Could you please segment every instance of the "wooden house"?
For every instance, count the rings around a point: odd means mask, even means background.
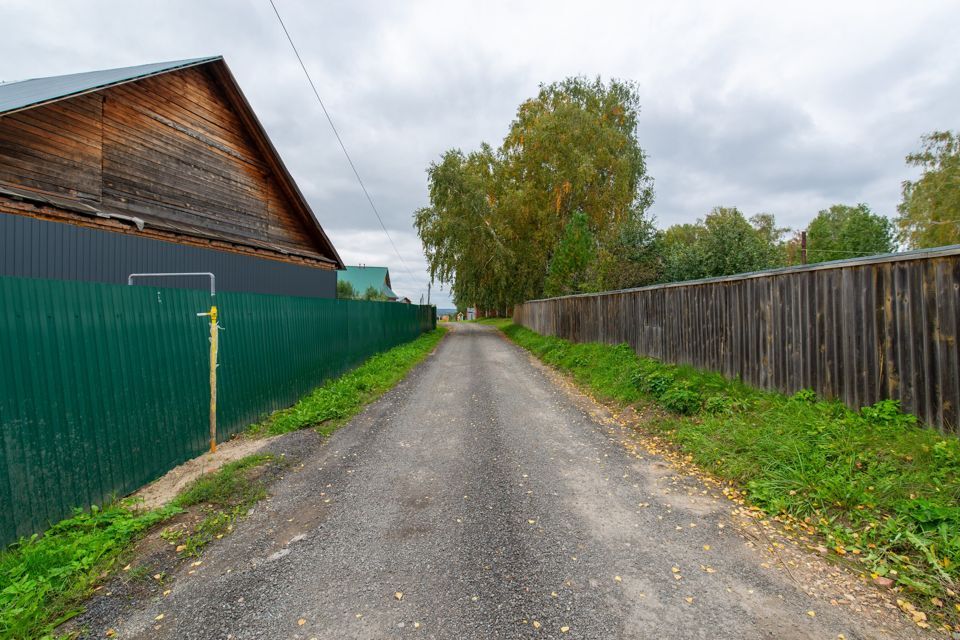
[[[218,289],[334,298],[337,270],[345,266],[308,205],[221,57],[210,57],[0,84],[0,275],[125,283],[128,274],[138,272],[215,272]],[[183,282],[181,286],[206,286],[204,282]]]

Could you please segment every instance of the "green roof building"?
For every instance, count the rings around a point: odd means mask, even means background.
[[[381,267],[360,265],[358,266],[346,266],[346,269],[337,271],[337,282],[350,282],[356,295],[362,297],[371,286],[389,300],[394,301],[398,300],[398,295],[392,290],[388,267]]]

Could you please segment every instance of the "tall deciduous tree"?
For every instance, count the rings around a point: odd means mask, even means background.
[[[596,252],[596,243],[586,215],[578,211],[573,214],[551,259],[543,293],[550,297],[579,293],[592,289],[589,285],[590,275],[589,271],[594,261]]]
[[[607,248],[607,261],[618,258],[609,248],[615,247],[623,226],[643,221],[653,196],[642,149],[635,138],[639,100],[633,84],[574,78],[541,87],[537,97],[522,103],[499,150],[483,145],[479,151],[466,155],[458,150],[449,151],[428,169],[430,206],[416,212],[414,220],[423,242],[432,276],[443,282],[451,282],[454,299],[459,303],[502,309],[521,300],[542,296],[548,269],[563,234],[575,211],[584,213],[588,229],[599,245]]]
[[[903,182],[903,199],[898,208],[900,214],[897,220],[900,240],[911,248],[925,248],[960,243],[960,135],[947,131],[937,131],[923,137],[921,151],[907,155],[907,164],[923,169],[919,180]]]
[[[893,226],[887,218],[873,213],[867,205],[862,203],[855,206],[841,205],[834,205],[819,212],[807,229],[807,261],[811,263],[842,259],[893,252],[896,248],[893,237]]]

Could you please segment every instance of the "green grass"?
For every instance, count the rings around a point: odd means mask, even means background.
[[[322,434],[328,435],[347,422],[365,406],[391,388],[434,349],[448,329],[442,327],[424,334],[412,341],[373,356],[356,368],[314,390],[291,407],[276,412],[262,422],[251,427],[247,434],[255,437],[281,434],[307,427],[313,427]]]
[[[253,455],[233,462],[196,480],[166,507],[145,512],[130,501],[120,501],[85,512],[78,510],[73,517],[62,521],[41,534],[22,539],[0,552],[0,639],[24,640],[49,637],[57,626],[81,612],[83,603],[95,586],[107,578],[136,542],[152,528],[189,508],[199,508],[204,516],[197,525],[188,528],[174,525],[160,533],[165,539],[177,545],[183,555],[197,556],[206,544],[228,533],[254,503],[266,496],[266,486],[259,478],[258,467],[279,462],[268,455]],[[437,329],[413,341],[374,356],[359,367],[323,385],[289,409],[275,413],[265,422],[251,427],[251,433],[279,434],[310,425],[327,434],[345,423],[365,405],[397,383],[416,364],[429,354],[447,330]]]
[[[246,514],[251,507],[267,495],[265,482],[258,477],[258,468],[277,460],[270,454],[254,454],[227,464],[215,473],[207,474],[199,478],[174,499],[173,505],[182,509],[199,504],[204,516],[200,523],[189,529],[171,527],[161,533],[161,537],[174,544],[184,555],[198,556],[207,544],[231,531],[237,519]]]
[[[868,572],[893,579],[897,586],[929,609],[935,598],[949,601],[945,608],[933,607],[943,620],[954,617],[960,566],[960,440],[919,426],[915,417],[901,412],[896,402],[887,400],[855,412],[836,402],[819,400],[809,389],[790,396],[758,390],[715,374],[638,357],[628,345],[576,344],[538,334],[505,320],[490,320],[512,339],[547,363],[567,373],[599,399],[622,405],[655,403],[661,409],[645,428],[674,442],[699,465],[741,486],[750,504],[794,520],[823,538],[834,554],[856,562]]]
[[[121,502],[101,508],[94,508],[88,512],[77,512],[73,517],[63,520],[43,534],[24,539],[0,553],[0,577],[3,587],[0,591],[0,638],[22,639],[43,637],[59,624],[80,612],[80,603],[105,572],[110,571],[124,551],[148,529],[179,511],[175,506],[147,512],[138,512],[131,503]]]

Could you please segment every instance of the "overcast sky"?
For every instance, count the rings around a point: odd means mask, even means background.
[[[771,212],[786,226],[803,228],[818,210],[831,204],[865,202],[880,214],[894,215],[902,181],[913,175],[902,160],[926,131],[960,128],[960,3],[954,1],[870,2],[601,2],[597,0],[533,2],[339,2],[275,0],[411,274],[407,274],[369,208],[309,88],[267,0],[106,1],[0,0],[0,80],[13,80],[222,53],[345,262],[389,265],[395,290],[417,301],[426,288],[427,276],[421,246],[411,224],[412,211],[427,203],[425,167],[448,148],[474,149],[481,141],[499,144],[519,102],[536,94],[538,84],[578,74],[636,80],[642,97],[639,137],[655,181],[656,199],[652,210],[660,227],[701,218],[715,205],[738,206],[744,213]],[[435,289],[433,299],[443,307],[449,298]]]

